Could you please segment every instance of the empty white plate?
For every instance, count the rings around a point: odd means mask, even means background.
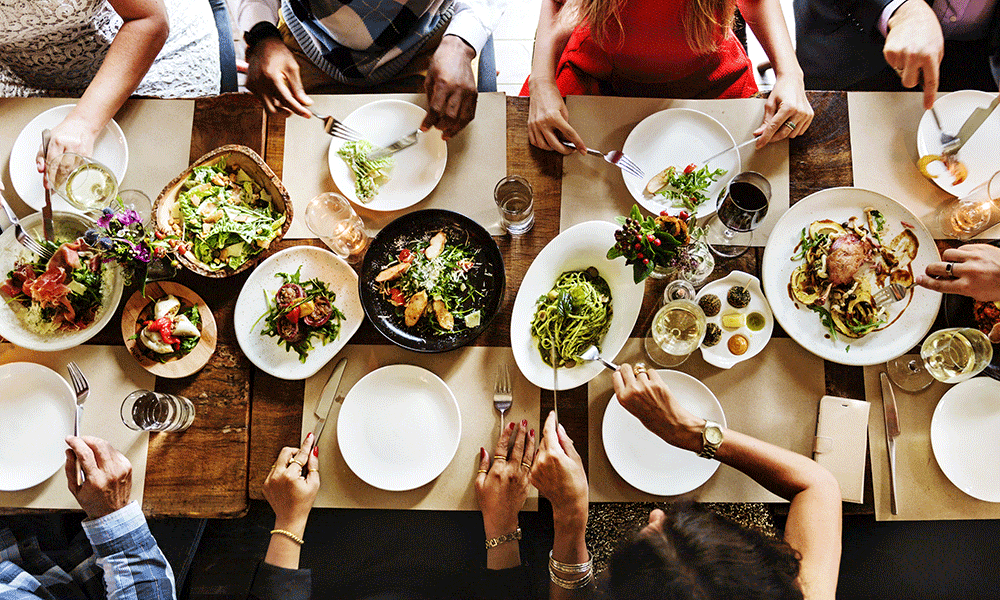
[[[341,452],[349,468],[365,482],[377,488],[389,491],[402,491],[418,488],[435,479],[451,462],[457,450],[461,436],[461,415],[454,395],[446,383],[431,371],[412,365],[390,365],[372,371],[355,384],[346,395],[338,417],[337,436]]]
[[[0,366],[0,389],[5,390],[0,396],[0,491],[12,491],[30,488],[46,480],[65,465],[66,436],[72,434],[75,416],[75,397],[68,383],[53,370],[33,363],[10,363]]]
[[[705,483],[718,469],[719,461],[698,457],[695,453],[670,445],[650,431],[620,404],[617,397],[613,395],[605,412],[602,431],[604,448],[612,467],[629,484],[642,491],[659,496],[673,496],[690,492]],[[682,407],[697,416],[726,425],[725,415],[715,395],[700,381],[685,373],[669,370],[657,370],[660,376],[668,386]]]
[[[1000,447],[997,442],[1000,437],[1000,382],[987,377],[979,377],[959,383],[946,392],[936,407],[931,422],[931,444],[933,453],[944,474],[955,486],[972,497],[989,502],[1000,502]]]

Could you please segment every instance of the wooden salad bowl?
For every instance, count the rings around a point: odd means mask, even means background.
[[[248,147],[240,145],[224,145],[202,156],[169,183],[158,196],[153,207],[153,218],[156,229],[167,234],[171,233],[171,220],[180,219],[179,212],[176,208],[182,185],[197,167],[215,164],[224,157],[228,165],[236,165],[265,190],[271,197],[275,206],[286,217],[281,229],[270,245],[282,239],[287,232],[293,217],[293,209],[290,197],[282,182],[258,154]],[[210,278],[223,278],[232,276],[256,265],[274,251],[269,248],[234,269],[225,266],[217,269],[212,268],[198,259],[189,251],[177,254],[179,262],[194,273]]]

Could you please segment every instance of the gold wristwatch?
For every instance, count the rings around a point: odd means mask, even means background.
[[[724,438],[721,425],[707,419],[702,431],[702,448],[698,455],[700,457],[713,459],[719,447],[723,444]]]

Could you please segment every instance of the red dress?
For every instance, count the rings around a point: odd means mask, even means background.
[[[750,61],[743,47],[730,28],[719,38],[716,51],[698,56],[686,42],[682,20],[687,0],[625,0],[621,7],[622,29],[610,23],[608,40],[600,45],[592,38],[587,25],[580,25],[574,31],[560,59],[556,73],[556,83],[562,95],[603,95],[674,98],[732,98],[749,97],[757,92]],[[523,97],[529,95],[527,81],[520,92]]]

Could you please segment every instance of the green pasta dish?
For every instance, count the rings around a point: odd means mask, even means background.
[[[595,267],[582,271],[569,271],[560,275],[551,291],[539,298],[531,327],[533,337],[537,339],[538,349],[543,361],[550,366],[563,367],[572,367],[576,365],[582,352],[592,345],[599,347],[610,326],[613,312],[610,288]]]
[[[377,195],[379,187],[387,182],[389,178],[389,173],[395,163],[395,157],[389,156],[372,160],[368,155],[373,151],[374,147],[370,142],[363,140],[345,143],[336,153],[345,160],[354,175],[355,181],[355,190],[358,200],[363,203],[367,203]]]

